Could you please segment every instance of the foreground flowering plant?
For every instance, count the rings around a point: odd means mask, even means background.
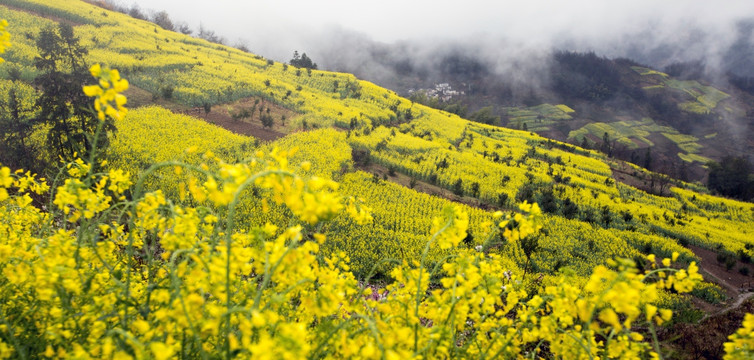
[[[515,242],[537,234],[540,211],[536,204],[523,204],[520,214],[504,218],[499,213],[481,250],[458,248],[468,231],[468,215],[456,207],[448,207],[433,222],[433,231],[421,259],[407,260],[394,268],[382,296],[372,296],[373,288],[357,281],[349,270],[347,253],[325,256],[318,250],[327,239],[318,225],[343,212],[361,224],[372,220],[367,208],[337,194],[337,184],[327,179],[299,177],[287,161],[289,153],[274,151],[235,165],[207,153],[199,166],[170,162],[153,165],[133,183],[130,174],[93,163],[95,156],[68,164],[47,209],[31,200],[50,191],[45,181],[29,173],[0,169],[0,358],[268,358],[273,359],[334,358],[405,359],[412,358],[640,358],[661,356],[656,340],[648,343],[636,328],[650,329],[671,319],[672,313],[653,304],[662,288],[687,293],[701,278],[693,262],[687,270],[670,268],[675,257],[661,261],[662,266],[641,274],[631,261],[619,260],[596,268],[583,288],[564,281],[539,293],[528,293],[524,282],[503,267],[500,256],[489,250],[496,240]],[[272,202],[285,205],[293,216],[287,229],[268,225],[243,230],[234,222],[238,199],[254,193],[262,203]],[[190,174],[179,199],[168,198],[159,190],[145,192],[143,180],[163,167]],[[99,111],[115,98],[103,115],[114,117],[120,114],[119,86],[113,85],[114,95],[102,100],[107,91],[87,90],[100,101]],[[731,354],[749,356],[752,350],[745,329],[725,348]],[[453,249],[450,256],[429,266],[425,255],[433,248]],[[747,317],[746,330],[754,323]]]
[[[119,170],[92,175],[84,162],[71,163],[67,179],[54,193],[55,212],[45,213],[32,204],[28,193],[44,193],[49,188],[31,174],[11,173],[6,167],[1,170],[3,197],[0,210],[1,260],[0,296],[4,305],[0,311],[0,353],[3,357],[110,358],[232,357],[257,358],[354,357],[358,358],[515,357],[523,355],[577,358],[658,355],[641,333],[631,330],[638,324],[651,327],[669,320],[672,312],[651,305],[663,287],[685,292],[701,279],[693,264],[688,270],[656,269],[641,275],[629,260],[598,267],[583,289],[567,283],[548,287],[541,294],[528,294],[522,281],[503,268],[498,254],[456,248],[467,233],[468,215],[450,206],[434,221],[437,230],[426,246],[455,247],[455,254],[430,270],[423,260],[400,264],[390,273],[394,281],[386,285],[386,296],[370,296],[372,289],[358,282],[349,271],[346,253],[324,258],[318,251],[326,236],[306,230],[342,210],[346,203],[318,179],[302,179],[287,171],[279,154],[256,161],[261,170],[250,171],[250,165],[220,165],[217,171],[186,167],[207,177],[202,186],[197,179],[189,193],[200,206],[188,207],[166,198],[159,190],[142,194]],[[288,205],[303,223],[282,230],[270,225],[248,231],[235,230],[232,219],[233,201],[253,184],[263,189],[261,197]],[[518,232],[536,229],[537,206],[525,206],[531,212],[516,216]],[[500,224],[492,224],[490,238],[499,238]],[[231,187],[229,202],[221,195]],[[132,190],[134,201],[122,195]]]

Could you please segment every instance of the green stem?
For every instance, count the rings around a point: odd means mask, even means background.
[[[12,325],[8,323],[4,316],[0,315],[0,322],[6,326],[8,336],[13,344],[17,352],[21,359],[27,359],[28,357],[23,347],[15,336],[14,333],[14,329]]]
[[[453,222],[453,218],[449,218],[445,225],[438,231],[434,234],[430,240],[426,245],[421,258],[419,272],[417,282],[417,292],[416,296],[414,314],[416,319],[420,318],[419,317],[419,309],[421,301],[422,296],[421,295],[421,283],[422,275],[424,267],[425,260],[431,246],[437,238],[437,237],[451,226]],[[414,324],[414,354],[416,354],[418,349],[418,328],[419,324]]]
[[[259,178],[273,174],[289,176],[294,176],[290,172],[279,170],[267,170],[258,173],[250,177],[243,182],[234,193],[232,200],[228,208],[227,223],[225,231],[226,255],[226,311],[230,311],[231,307],[231,260],[232,238],[233,231],[235,224],[235,211],[240,197],[239,196],[247,187],[251,185]],[[226,322],[225,331],[225,350],[226,358],[230,359],[230,340],[229,336],[231,331],[230,314]],[[263,289],[262,287],[257,294],[254,305],[258,306],[258,300]],[[290,249],[290,246],[278,262],[275,267],[280,263]],[[269,274],[265,274],[265,286],[269,281]]]
[[[180,290],[180,280],[175,272],[175,262],[178,256],[184,253],[189,253],[190,251],[183,249],[182,250],[178,250],[171,255],[169,270],[172,280],[172,290],[179,300],[185,317],[192,332],[194,340],[197,344],[197,346],[203,359],[208,359],[208,357],[204,350],[201,339],[194,323],[194,322],[189,313],[184,299]]]
[[[649,328],[652,335],[653,343],[653,347],[659,359],[662,360],[662,355],[659,346],[659,342],[657,334],[654,325],[650,320],[649,324]]]

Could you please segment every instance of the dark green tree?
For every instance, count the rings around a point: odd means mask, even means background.
[[[585,135],[582,139],[580,146],[585,149],[591,148],[591,144],[590,144],[588,139]]]
[[[751,199],[754,195],[754,180],[752,177],[752,168],[750,163],[743,157],[726,156],[718,163],[713,161],[707,164],[709,168],[708,187],[713,190],[723,195],[734,197],[746,200]]]
[[[310,70],[313,69],[317,70],[317,64],[312,61],[312,59],[307,56],[306,53],[299,55],[298,51],[294,51],[293,57],[290,61],[290,65],[300,68],[305,68]]]
[[[18,79],[13,79],[8,91],[0,94],[0,163],[13,168],[22,168],[37,171],[36,162],[33,156],[34,151],[28,141],[28,137],[32,131],[33,118],[35,114],[35,108],[36,94],[33,88],[24,84]]]
[[[498,195],[498,201],[497,205],[500,207],[504,207],[508,205],[508,202],[509,196],[507,193],[501,192]]]
[[[469,120],[482,123],[489,124],[499,124],[500,120],[500,117],[493,114],[493,108],[490,106],[484,107],[477,111],[473,113],[469,116]]]
[[[553,191],[552,187],[548,187],[541,190],[541,193],[539,201],[541,207],[544,212],[549,213],[555,213],[558,211],[559,205],[558,201]]]
[[[175,30],[175,27],[167,12],[163,10],[163,11],[156,12],[152,18],[152,22],[156,24],[166,30],[173,31]]]
[[[459,196],[463,196],[463,182],[460,178],[456,180],[457,181],[453,184],[452,189],[453,193]]]
[[[603,137],[603,142],[601,150],[610,157],[613,157],[614,141],[611,142],[611,140],[610,136],[608,132],[604,132]]]
[[[480,186],[479,182],[475,182],[471,184],[471,196],[474,197],[479,197],[479,190]]]
[[[49,124],[49,131],[47,137],[49,149],[54,160],[60,157],[67,160],[73,159],[75,153],[84,154],[90,151],[94,143],[93,136],[99,123],[91,108],[91,101],[82,91],[83,86],[93,81],[86,65],[87,50],[79,44],[79,39],[73,35],[73,27],[62,22],[57,29],[52,27],[41,30],[37,42],[40,56],[35,59],[35,66],[40,72],[34,82],[41,93],[35,104],[39,107],[38,122]],[[104,135],[116,131],[113,121],[107,118],[102,127]],[[101,136],[96,145],[101,148],[108,145],[107,136]]]
[[[264,127],[270,128],[272,127],[274,122],[272,116],[268,114],[264,114],[262,115],[261,115],[260,119]]]
[[[647,147],[644,159],[644,168],[650,170],[651,168],[652,159],[651,152],[651,148],[649,147]]]
[[[570,198],[566,198],[563,202],[562,210],[562,214],[565,218],[569,219],[573,219],[574,218],[578,215],[579,209],[577,204],[570,200]]]

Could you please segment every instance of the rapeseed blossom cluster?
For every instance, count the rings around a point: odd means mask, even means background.
[[[458,245],[467,235],[467,231],[469,223],[468,214],[462,211],[456,206],[448,206],[443,209],[441,217],[437,217],[433,219],[431,234],[437,234],[436,240],[441,249],[449,249]]]
[[[498,226],[502,229],[504,229],[503,236],[507,239],[514,241],[520,241],[520,240],[538,233],[542,229],[541,221],[542,213],[537,203],[530,204],[525,201],[519,205],[519,209],[521,212],[513,214],[514,215],[508,214],[498,222]],[[499,219],[502,215],[502,212],[497,212],[494,216]],[[528,214],[529,216],[526,221],[521,221],[525,218],[523,214]]]
[[[117,69],[102,68],[100,64],[95,64],[90,69],[90,73],[99,80],[97,84],[82,87],[84,92],[88,97],[95,97],[94,106],[99,120],[103,121],[108,117],[119,121],[123,119],[128,110],[124,106],[127,101],[127,97],[121,93],[129,88],[129,84],[126,79],[122,79]]]
[[[750,358],[754,355],[754,314],[745,314],[742,327],[733,334],[729,336],[729,342],[724,343],[725,360],[730,360]]]
[[[4,53],[6,48],[11,46],[10,37],[10,33],[5,29],[8,25],[8,21],[0,18],[0,54]],[[2,63],[6,60],[0,57],[0,63]]]
[[[119,170],[111,170],[105,174],[99,174],[95,177],[90,175],[91,166],[79,158],[66,165],[69,178],[65,179],[64,184],[57,188],[53,202],[63,213],[71,223],[76,223],[80,218],[91,219],[101,212],[110,208],[113,203],[125,200],[124,192],[129,189],[131,183],[129,174]]]

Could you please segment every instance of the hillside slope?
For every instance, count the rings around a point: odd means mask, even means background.
[[[122,168],[148,190],[157,191],[171,202],[155,202],[154,212],[173,212],[186,219],[202,213],[202,228],[192,231],[203,236],[223,229],[206,227],[223,207],[197,195],[197,179],[175,165],[155,169],[153,164],[174,160],[201,174],[205,187],[218,186],[205,172],[218,171],[231,179],[234,173],[228,164],[241,163],[253,170],[261,169],[265,152],[303,175],[315,177],[310,186],[337,187],[322,179],[334,179],[349,205],[369,207],[373,222],[365,225],[344,213],[321,225],[303,224],[302,259],[313,259],[317,250],[339,265],[326,263],[329,270],[340,269],[377,290],[394,280],[404,283],[388,289],[396,293],[415,280],[396,279],[395,269],[420,262],[447,272],[446,262],[471,254],[507,271],[511,286],[525,288],[524,295],[585,287],[593,271],[615,258],[634,259],[637,267],[655,267],[648,259],[677,256],[677,267],[700,261],[703,270],[724,266],[742,276],[719,280],[728,288],[742,288],[752,280],[754,204],[712,196],[701,186],[667,178],[591,150],[524,131],[469,121],[454,114],[420,105],[352,75],[297,68],[266,60],[262,57],[157,28],[152,24],[76,1],[57,2],[12,0],[0,6],[0,17],[10,21],[15,43],[3,57],[19,69],[21,80],[31,83],[36,74],[34,40],[40,29],[62,21],[74,25],[75,33],[90,50],[89,60],[119,68],[134,86],[127,95],[138,105],[114,125],[120,130],[105,155],[109,169]],[[263,271],[248,254],[257,247],[242,243],[262,233],[280,234],[278,250],[288,245],[284,230],[293,224],[294,209],[265,200],[271,189],[253,183],[234,203],[235,236],[214,258],[223,265],[233,256],[245,259],[238,279],[248,280]],[[698,147],[685,135],[648,120],[617,122],[576,129],[574,136],[593,136],[595,131],[617,128],[634,144],[656,141],[651,129],[677,144],[686,158],[696,161]],[[688,296],[664,290],[655,300],[659,305],[676,309],[678,321],[693,321],[701,316],[689,304],[705,302],[704,310],[726,301],[722,288],[706,283]],[[505,241],[499,228],[486,238],[492,223],[510,213],[512,228],[521,218],[516,216],[521,202],[538,203],[543,211],[541,233],[524,241]],[[468,232],[456,249],[426,245],[437,225],[431,218],[451,205],[468,216]],[[699,94],[687,107],[717,108],[728,97],[698,83],[676,83],[667,76],[639,67],[631,71],[654,86],[672,87]],[[287,136],[268,142],[228,131],[180,112],[204,116],[214,113],[239,126],[261,122],[263,116],[274,116],[274,130]],[[190,254],[181,269],[195,266],[197,283],[211,287],[227,280],[227,287],[192,300],[198,302],[237,297],[244,307],[248,300],[241,291],[229,297],[230,275],[207,271]],[[144,230],[137,240],[146,244],[137,261],[154,265],[154,256],[163,254],[172,235],[186,230],[163,222],[161,231]],[[566,121],[574,109],[561,103],[522,110]],[[297,306],[312,293],[327,292],[312,280],[307,295],[290,295],[280,307]],[[197,319],[217,319],[235,311],[229,301]],[[418,183],[455,194],[450,199],[414,191]],[[198,243],[191,251],[211,253],[220,247],[191,238]],[[627,176],[658,192],[654,195],[627,184]],[[0,73],[4,86],[21,86],[6,71]],[[97,247],[99,232],[118,235],[107,225],[96,231],[92,241]],[[244,282],[250,294],[267,280]],[[158,289],[171,296],[158,282],[143,286],[146,292]],[[286,279],[274,285],[279,294],[288,294]],[[152,320],[148,301],[138,315]],[[217,349],[232,344],[228,339],[212,340]],[[142,276],[149,281],[160,272],[149,268]],[[217,324],[206,324],[205,336],[220,328]],[[417,315],[413,328],[432,329],[421,325]],[[526,304],[534,304],[539,295],[531,295]],[[443,286],[427,274],[433,286]],[[136,267],[129,258],[124,268]],[[115,247],[108,254],[124,254]],[[319,320],[339,317],[315,315]],[[183,257],[178,250],[170,261]],[[495,282],[495,292],[506,288]],[[61,230],[60,237],[73,234]]]
[[[266,60],[258,56],[161,29],[155,25],[75,1],[54,5],[43,1],[12,1],[0,8],[0,16],[14,23],[16,33],[28,34],[6,53],[9,61],[20,66],[25,80],[33,79],[34,35],[54,20],[71,22],[82,42],[90,49],[90,60],[119,68],[138,90],[152,93],[152,100],[183,109],[206,105],[214,111],[240,99],[260,99],[293,115],[278,130],[288,132],[333,126],[342,130],[341,149],[350,160],[338,167],[340,173],[352,171],[351,154],[357,167],[365,163],[377,163],[390,170],[475,200],[475,206],[506,209],[523,200],[539,202],[552,217],[535,258],[536,269],[548,273],[568,265],[585,270],[611,256],[634,256],[637,251],[667,255],[676,250],[695,258],[692,253],[678,246],[691,244],[730,254],[751,254],[752,238],[747,224],[754,220],[753,205],[694,192],[705,190],[688,184],[667,182],[639,168],[624,167],[622,174],[612,171],[618,165],[600,153],[551,140],[530,133],[471,122],[452,114],[411,102],[352,75],[302,69]],[[130,144],[134,140],[172,143],[173,148],[181,135],[172,135],[170,140],[136,135],[145,125],[133,114],[128,117],[140,125],[122,129],[125,146],[114,146],[114,155],[135,172],[150,162],[169,159],[171,151],[161,147],[163,153],[132,159],[124,153],[151,148],[151,144]],[[677,141],[690,152],[681,155],[694,159],[696,147],[678,133],[647,121],[635,124],[629,122],[587,125],[572,136],[586,136],[618,125],[633,129],[632,143],[656,139],[644,129],[657,129],[665,138]],[[636,66],[632,71],[650,86],[696,89],[701,85],[676,82],[663,75]],[[645,184],[657,182],[662,196],[651,195],[616,181],[628,174]],[[710,87],[690,107],[711,106],[727,96]],[[314,141],[300,150],[306,153],[317,153],[321,145]],[[609,229],[599,235],[586,235],[590,228]],[[571,110],[561,106],[545,111],[567,113]],[[189,127],[164,127],[173,134]],[[188,139],[209,138],[188,133]],[[244,109],[240,107],[225,110],[230,114]],[[194,144],[182,142],[187,148]]]

